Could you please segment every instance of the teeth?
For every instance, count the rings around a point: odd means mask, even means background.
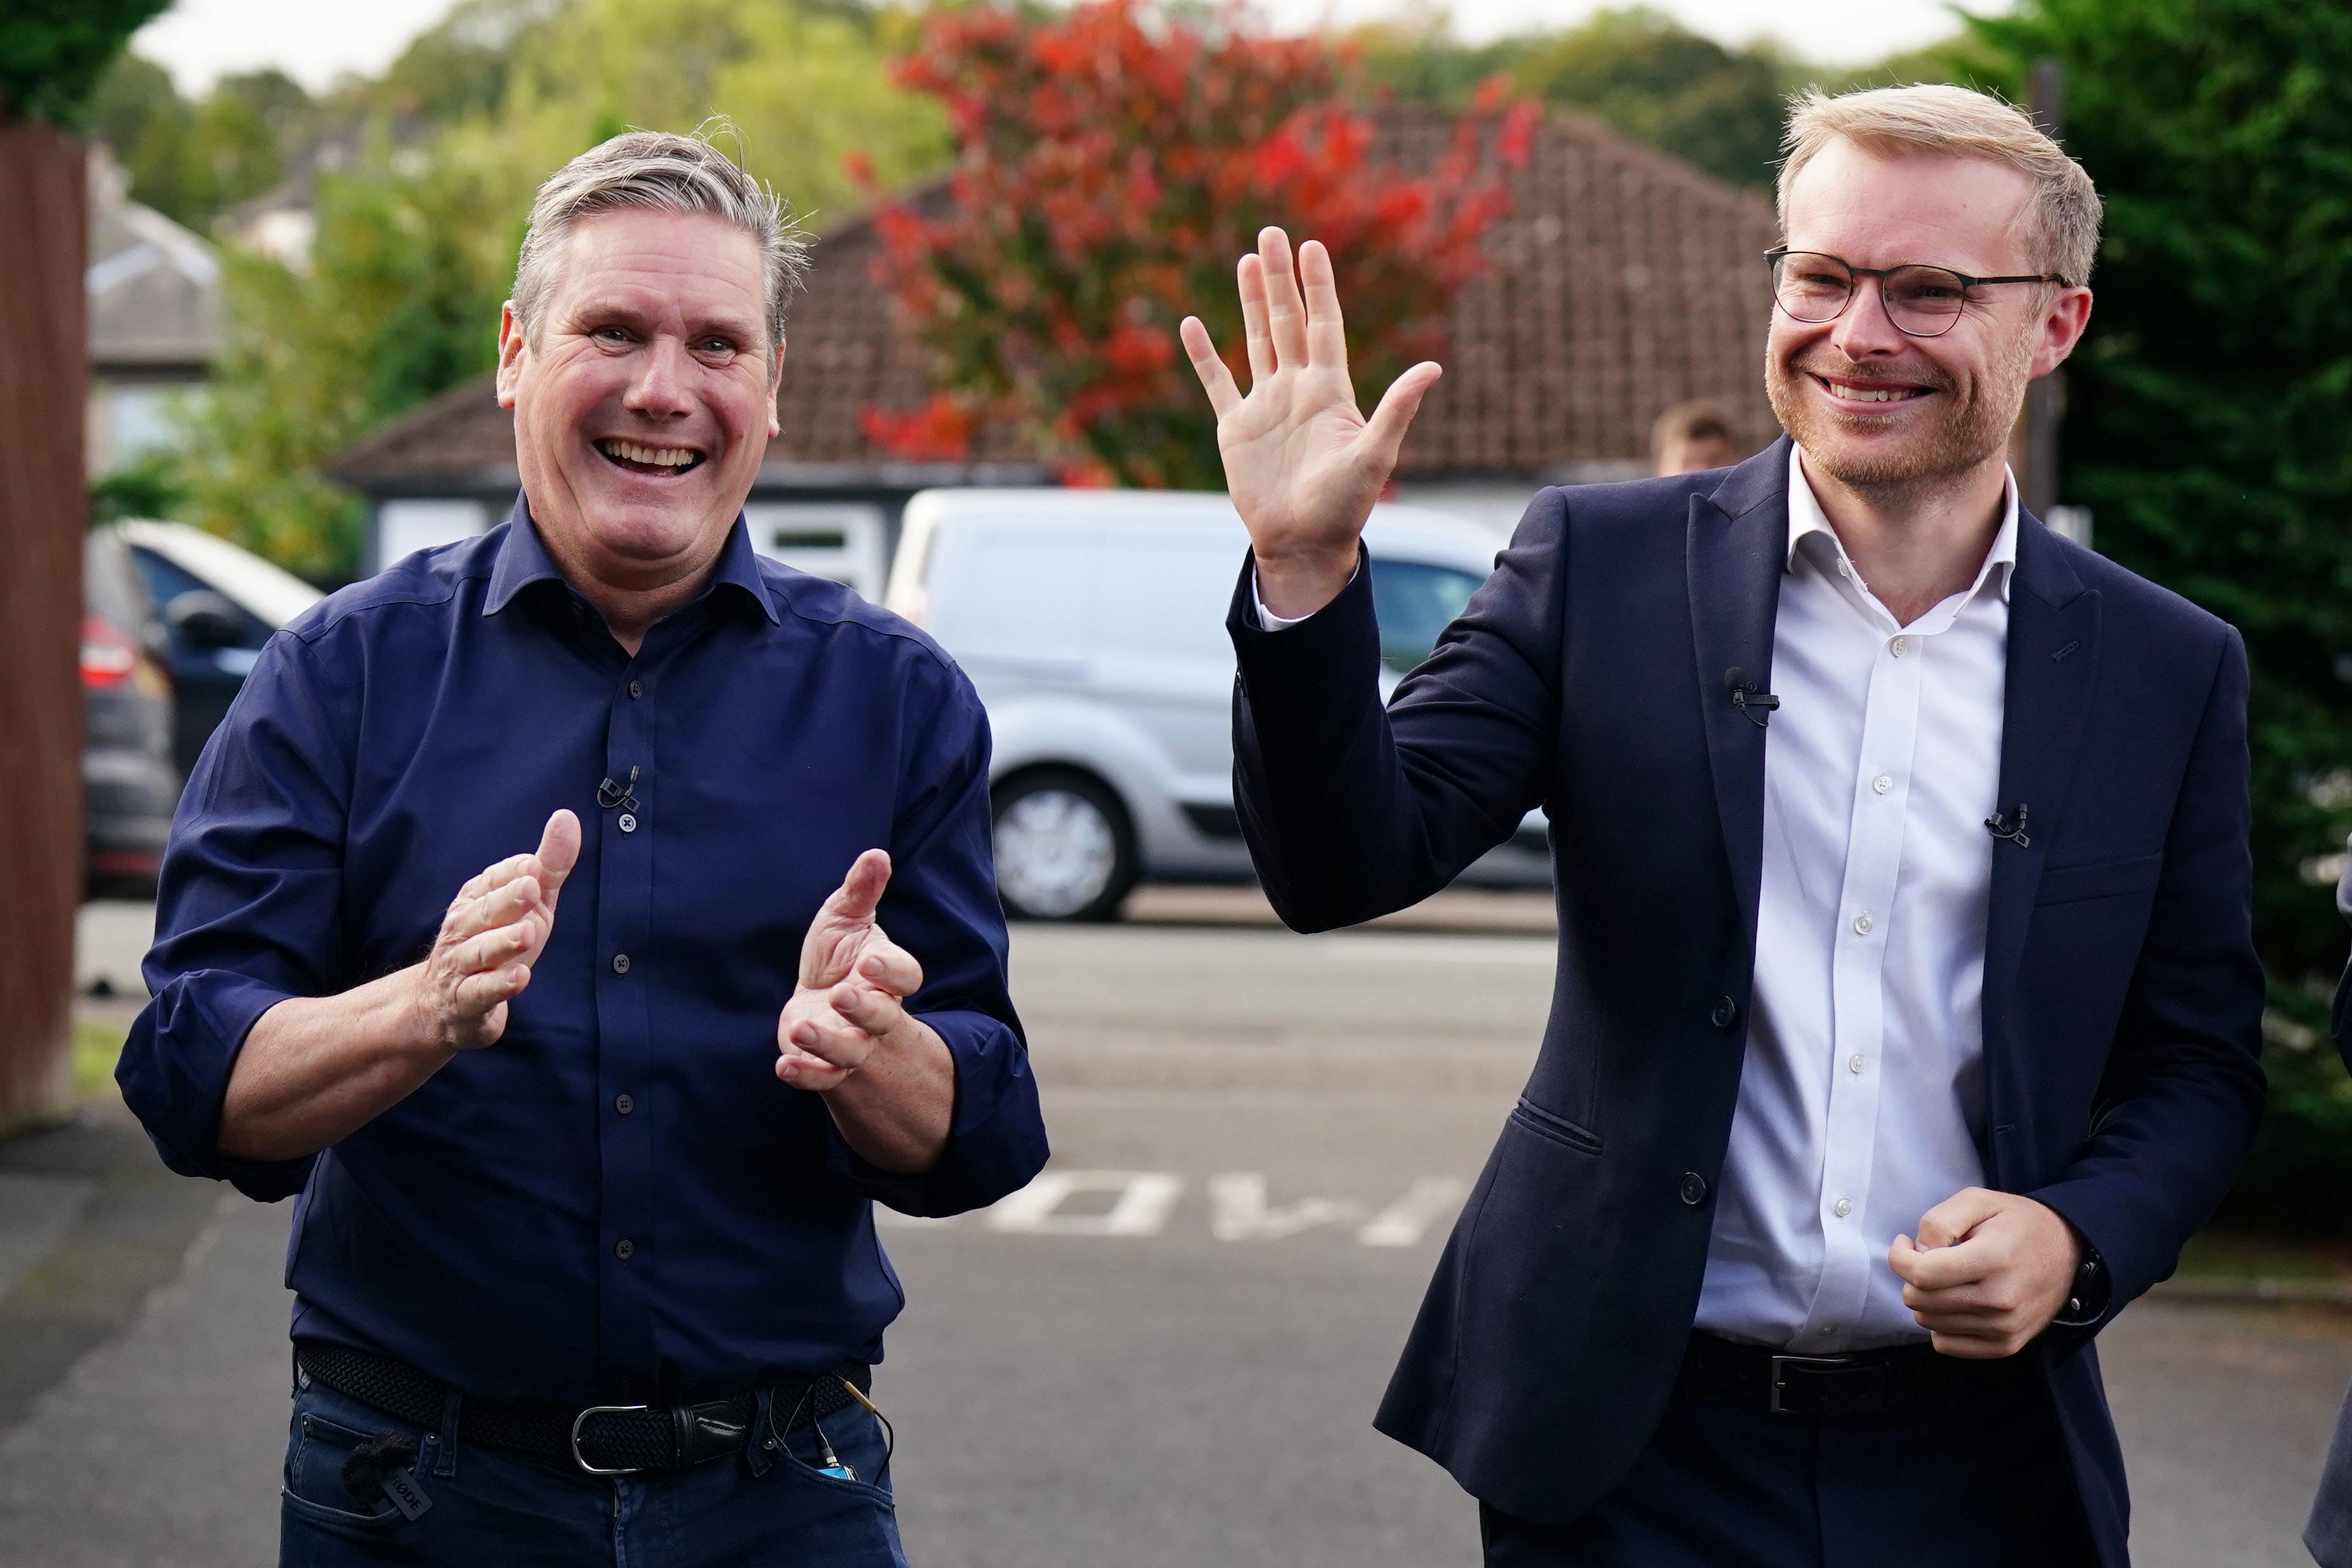
[[[646,465],[678,468],[689,466],[698,460],[698,454],[690,449],[653,447],[619,440],[608,439],[598,443],[600,449],[610,456]]]
[[[1891,402],[1909,396],[1916,388],[1868,388],[1832,382],[1831,388],[1839,395],[1853,400],[1874,402]]]

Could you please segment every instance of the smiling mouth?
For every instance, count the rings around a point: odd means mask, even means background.
[[[599,454],[618,468],[635,473],[656,476],[679,476],[701,465],[706,455],[695,448],[661,447],[604,437],[593,443]]]
[[[1916,400],[1929,395],[1931,388],[1906,384],[1864,384],[1835,380],[1808,372],[1812,380],[1833,395],[1849,401],[1890,404]]]

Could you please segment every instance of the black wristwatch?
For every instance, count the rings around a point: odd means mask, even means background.
[[[2069,1288],[2068,1299],[2052,1322],[2056,1326],[2074,1328],[2094,1326],[2105,1316],[2112,1296],[2111,1278],[2099,1253],[2077,1234],[2084,1254]]]

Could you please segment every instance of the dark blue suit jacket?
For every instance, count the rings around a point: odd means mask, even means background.
[[[1584,1512],[1629,1469],[1662,1415],[1693,1323],[1744,1053],[1760,870],[1766,731],[1727,700],[1730,667],[1768,689],[1788,529],[1786,440],[1731,471],[1540,494],[1489,581],[1384,710],[1367,574],[1314,618],[1277,634],[1257,628],[1246,571],[1230,620],[1241,668],[1235,709],[1237,795],[1248,844],[1276,910],[1302,931],[1358,923],[1433,893],[1539,805],[1550,816],[1559,925],[1556,995],[1538,1064],[1458,1221],[1377,1423],[1441,1462],[1474,1494],[1512,1515],[1554,1523]],[[2252,942],[2245,654],[2232,627],[2023,518],[2012,580],[2000,803],[2030,807],[2029,844],[1996,847],[1982,996],[1988,1089],[1979,1143],[1990,1184],[2042,1199],[2075,1225],[2112,1268],[2112,1312],[2160,1279],[2228,1186],[2250,1143],[2264,1087],[2258,1059],[2263,980]],[[2046,1370],[2095,1533],[2109,1563],[2125,1560],[2126,1479],[2090,1341],[2095,1328],[2048,1331],[2030,1352]]]

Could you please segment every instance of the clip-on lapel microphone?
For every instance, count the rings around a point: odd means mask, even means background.
[[[1741,667],[1733,666],[1726,672],[1726,686],[1731,701],[1752,723],[1760,728],[1769,726],[1769,711],[1777,710],[1781,705],[1777,696],[1761,690],[1756,683],[1746,679]]]

